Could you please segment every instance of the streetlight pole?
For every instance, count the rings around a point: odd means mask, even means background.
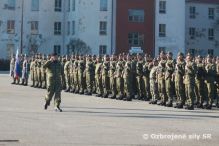
[[[23,22],[24,8],[24,0],[22,0],[22,4],[21,11],[22,11],[21,18],[21,37],[20,48],[20,52],[22,55],[23,51]]]

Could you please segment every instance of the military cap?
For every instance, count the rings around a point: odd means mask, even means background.
[[[187,53],[187,56],[192,56],[191,53]]]
[[[59,54],[55,53],[52,53],[51,56],[57,56]]]
[[[171,52],[167,52],[168,55],[173,55],[173,53]]]
[[[180,53],[179,51],[178,56],[184,56],[184,55],[181,51]]]

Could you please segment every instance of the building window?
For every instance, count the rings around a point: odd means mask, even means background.
[[[72,35],[75,35],[75,21],[72,21]]]
[[[13,44],[7,44],[7,58],[11,58],[12,57],[14,53],[15,45]]]
[[[136,47],[143,46],[144,42],[144,35],[140,33],[136,32],[132,33],[129,33],[128,36],[129,45],[132,47]]]
[[[100,35],[106,35],[107,33],[107,22],[105,21],[100,21],[100,32],[99,30]]]
[[[128,16],[129,22],[144,22],[144,16],[145,18],[144,10],[142,9],[129,9],[128,12]]]
[[[34,11],[39,11],[39,0],[32,0],[31,3],[31,10]]]
[[[159,55],[162,51],[163,52],[165,53],[166,51],[166,47],[159,47]]]
[[[208,28],[208,39],[210,40],[214,40],[214,29],[210,28],[209,30]]]
[[[75,11],[75,0],[72,0],[72,11]]]
[[[7,23],[7,33],[11,34],[15,33],[15,21],[13,20],[8,20]]]
[[[71,2],[70,1],[72,0],[67,0],[67,12],[70,12]]]
[[[62,0],[55,0],[55,11],[57,12],[61,12],[62,10]]]
[[[214,54],[214,50],[212,49],[208,49],[208,54],[213,56]]]
[[[59,56],[61,53],[61,46],[59,45],[54,45],[54,53],[57,53]]]
[[[31,34],[38,34],[38,21],[31,21]]]
[[[189,33],[190,39],[195,39],[196,29],[194,27],[190,27],[189,29]]]
[[[108,1],[109,0],[100,0],[100,11],[107,11]]]
[[[159,37],[166,37],[166,24],[159,24]]]
[[[70,25],[71,25],[69,20],[67,23],[67,35],[70,35]]]
[[[165,14],[166,12],[166,1],[159,1],[159,13],[161,14]]]
[[[107,52],[107,46],[105,45],[100,45],[99,48],[99,54],[101,55],[105,55]]]
[[[54,35],[61,35],[61,22],[55,22],[54,25]]]
[[[11,10],[15,10],[16,2],[15,0],[8,0],[8,2],[5,6],[6,9]]]
[[[208,11],[208,15],[209,19],[214,19],[215,17],[215,9],[213,8],[209,8]]]
[[[189,10],[190,12],[190,17],[191,19],[195,19],[196,17],[196,7],[192,6],[191,6]]]

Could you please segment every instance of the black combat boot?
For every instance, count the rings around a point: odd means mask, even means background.
[[[194,105],[187,105],[186,104],[185,109],[190,110],[194,110]]]
[[[58,106],[54,108],[55,112],[62,112],[62,109]]]
[[[64,91],[67,92],[71,91],[70,90],[70,88],[68,88]]]
[[[49,105],[50,107],[50,102],[48,101],[47,100],[44,106],[44,108],[46,111]]]
[[[127,96],[126,99],[128,101],[132,101],[132,96]]]
[[[171,101],[170,101],[166,103],[166,107],[173,107],[173,105]]]
[[[96,97],[102,97],[102,94],[97,94]]]
[[[112,99],[116,99],[116,95],[113,95],[108,98]]]

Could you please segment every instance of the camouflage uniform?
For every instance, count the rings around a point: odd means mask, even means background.
[[[167,100],[166,92],[165,81],[165,71],[166,67],[165,69],[166,64],[166,60],[162,60],[159,62],[157,74],[158,74],[158,89],[160,101],[159,100],[158,105],[165,105]]]
[[[215,91],[214,87],[215,88],[214,84],[216,75],[216,67],[214,63],[210,62],[208,62],[205,67],[206,71],[206,75],[205,82],[207,86],[207,99],[206,97],[207,103],[208,105],[204,107],[210,110],[214,101],[214,89]]]
[[[139,97],[136,97],[140,100],[144,99],[144,95],[145,97],[144,92],[145,92],[144,90],[145,88],[143,80],[143,61],[141,60],[139,60],[136,65],[136,71],[137,85],[137,92],[138,90],[137,95]]]
[[[173,76],[175,64],[174,65],[174,60],[172,59],[168,59],[166,65],[165,80],[166,94],[168,98],[168,100],[166,104],[166,106],[171,107],[172,107],[173,99],[174,89],[174,85]]]
[[[116,83],[117,87],[118,97],[117,99],[122,100],[124,96],[124,84],[123,75],[123,71],[124,65],[123,67],[123,62],[124,61],[120,60],[117,62],[116,69]]]
[[[204,64],[202,62],[198,62],[197,64],[197,68],[195,82],[195,87],[196,103],[199,108],[203,107],[202,106],[204,101],[204,87],[205,87],[204,83],[205,73],[206,75]]]
[[[95,77],[96,87],[97,97],[99,97],[103,96],[103,91],[102,80],[102,76],[101,72],[102,68],[102,64],[103,63],[99,62],[96,64],[95,73]]]
[[[94,67],[94,65],[91,59],[91,58],[87,60],[86,65],[86,70],[85,68],[86,74],[86,80],[87,90],[86,95],[92,95],[93,87],[93,76],[95,76],[93,71]]]
[[[85,62],[82,56],[81,55],[80,60],[78,64],[78,74],[79,88],[79,92],[80,94],[84,94],[86,80],[85,82]]]
[[[55,107],[59,107],[61,102],[61,98],[62,84],[61,78],[62,76],[61,69],[62,71],[62,66],[60,62],[58,61],[47,61],[44,65],[43,67],[46,69],[47,77],[47,91],[46,100],[46,104],[49,105],[52,98],[54,95],[54,101]]]
[[[175,90],[177,99],[176,102],[176,106],[174,107],[179,108],[183,108],[183,106],[185,103],[185,87],[183,79],[185,72],[185,62],[182,60],[178,60],[175,68],[175,79],[174,77],[175,83]]]
[[[116,75],[115,77],[116,71],[116,61],[112,60],[111,59],[110,66],[110,84],[112,95],[110,98],[113,99],[115,99],[117,94],[117,90],[116,87],[117,89],[116,82]]]
[[[145,93],[145,100],[149,100],[151,98],[150,87],[150,73],[149,66],[149,62],[146,62],[143,67],[143,77],[145,89],[144,91],[145,91],[144,95]]]
[[[150,90],[152,98],[150,101],[150,104],[156,104],[159,96],[158,91],[157,76],[157,72],[158,66],[154,65],[151,70],[150,73],[150,77],[149,75],[150,79]]]
[[[195,92],[194,94],[195,80],[196,68],[195,63],[191,61],[187,61],[186,63],[185,70],[185,75],[184,79],[185,87],[185,92],[187,100],[186,105],[186,109],[193,110],[194,108],[194,102]]]
[[[66,90],[64,91],[69,92],[71,89],[71,71],[70,73],[71,65],[71,61],[69,60],[67,61],[66,62],[64,66],[64,73],[66,86]]]
[[[103,89],[104,95],[103,96],[104,98],[108,98],[108,96],[110,92],[110,81],[109,76],[110,62],[105,60],[103,63],[102,68],[102,79]]]
[[[41,70],[42,64],[42,60],[41,55],[39,55],[39,59],[37,61],[37,69],[36,67],[37,71],[37,76],[38,86],[36,87],[41,88],[42,86],[42,82],[41,78],[42,74]]]
[[[45,89],[46,89],[46,71],[43,67],[43,66],[46,62],[47,61],[46,58],[43,57],[42,62],[41,70],[41,74],[42,88]]]
[[[76,58],[76,60],[74,62],[73,67],[74,81],[74,87],[75,91],[73,92],[78,93],[79,93],[79,89],[80,91],[79,86],[79,78],[78,74],[79,70],[79,64],[78,66],[79,62],[78,58]]]
[[[131,101],[133,97],[132,98],[133,94],[133,88],[132,84],[133,84],[132,76],[133,72],[132,74],[132,69],[131,67],[132,63],[131,61],[127,61],[124,68],[123,78],[124,80],[124,92],[125,96],[124,100]]]

